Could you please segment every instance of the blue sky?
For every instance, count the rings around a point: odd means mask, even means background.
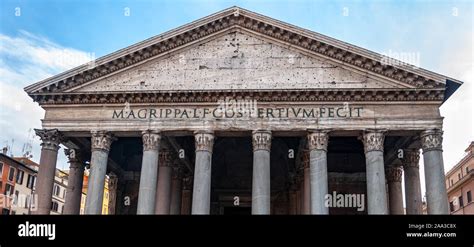
[[[408,50],[419,51],[423,58],[425,53],[433,54],[433,50],[444,50],[450,46],[457,44],[456,37],[465,34],[466,30],[472,30],[472,3],[465,1],[325,1],[197,1],[174,0],[170,1],[100,1],[84,0],[30,1],[19,1],[3,0],[1,11],[1,33],[11,36],[18,35],[18,30],[24,30],[38,36],[46,37],[51,41],[66,47],[72,47],[81,51],[94,52],[98,57],[223,9],[235,5],[354,44],[379,52],[390,50]],[[422,59],[423,67],[436,68],[437,59]],[[22,11],[20,18],[14,15],[16,6]],[[130,16],[124,16],[126,7],[130,10]],[[457,8],[458,16],[453,15],[453,8]],[[342,14],[347,9],[348,17]]]
[[[40,128],[44,111],[23,92],[23,87],[85,62],[91,55],[99,57],[210,14],[235,5],[380,53],[401,52],[419,54],[419,66],[466,82],[451,99],[442,106],[441,112],[445,119],[444,152],[446,171],[461,159],[469,142],[474,140],[473,128],[474,82],[473,76],[474,8],[472,1],[405,1],[401,0],[357,1],[267,1],[263,0],[247,1],[186,1],[182,0],[164,1],[107,1],[89,0],[35,1],[1,0],[0,5],[0,143],[2,147],[13,143],[13,155],[21,155],[23,145],[28,139],[28,128]],[[35,137],[33,143],[33,160],[39,161],[39,139]],[[57,167],[66,168],[67,164],[61,151]],[[74,59],[57,60],[63,55]]]

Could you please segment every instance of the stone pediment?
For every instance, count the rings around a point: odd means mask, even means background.
[[[423,100],[445,101],[462,82],[423,69],[407,65],[385,64],[383,56],[355,46],[236,7],[233,7],[123,49],[98,59],[92,64],[86,64],[26,87],[25,91],[36,101],[42,104],[56,103],[117,102],[127,101],[131,98],[141,101],[154,101],[172,94],[176,97],[189,97],[185,93],[211,93],[255,91],[281,91],[288,94],[292,91],[305,90],[311,94],[307,100],[320,99],[321,95],[334,94],[334,99],[352,97],[355,91],[372,91],[367,94],[362,93],[361,100],[368,95],[377,100],[390,100],[386,95],[399,100],[414,100],[421,96]],[[116,93],[124,93],[119,98]],[[326,89],[332,91],[322,93]]]
[[[317,56],[311,56],[269,40],[240,30],[232,30],[222,35],[165,56],[154,59],[140,65],[107,77],[66,91],[67,92],[118,92],[153,91],[164,90],[168,91],[209,90],[263,90],[352,88],[415,88],[414,86],[380,79],[358,70],[348,68],[341,63],[334,62]]]

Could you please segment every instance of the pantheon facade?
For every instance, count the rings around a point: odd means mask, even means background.
[[[55,168],[60,145],[64,146],[70,163],[69,184],[64,212],[78,215],[84,169],[90,166],[85,214],[101,214],[105,176],[113,175],[117,182],[115,214],[422,214],[422,205],[419,160],[423,158],[426,184],[426,199],[429,214],[449,214],[445,183],[442,147],[443,121],[439,108],[463,82],[398,61],[350,44],[237,7],[232,7],[156,36],[30,86],[24,89],[45,111],[42,128],[35,131],[43,141],[36,190],[38,197],[38,214],[48,214],[50,210]],[[342,203],[328,204],[330,196],[362,200],[363,207],[358,208]],[[402,175],[404,179],[405,198],[402,192]]]

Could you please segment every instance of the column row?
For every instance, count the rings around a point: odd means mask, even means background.
[[[418,150],[406,150],[403,162],[403,170],[399,167],[384,167],[384,132],[379,130],[365,131],[362,138],[366,160],[368,214],[403,213],[403,201],[401,197],[401,174],[404,169],[407,214],[421,214],[421,190],[419,182]],[[150,130],[142,132],[143,148],[142,167],[139,188],[137,214],[176,214],[180,211],[182,182],[179,171],[175,171],[171,164],[168,152],[160,152],[160,132]],[[309,158],[305,170],[303,197],[303,212],[314,214],[328,214],[329,210],[325,203],[325,198],[328,193],[327,151],[329,139],[328,130],[315,130],[307,133]],[[438,130],[429,130],[421,132],[420,139],[424,157],[428,210],[429,214],[448,214],[447,196],[444,181],[444,171],[442,155],[442,132]],[[270,214],[270,157],[272,133],[267,130],[257,130],[252,132],[253,154],[252,197],[252,214]],[[197,131],[195,135],[195,161],[191,214],[210,214],[212,155],[215,134],[209,131]],[[91,131],[91,152],[90,173],[85,210],[85,214],[100,214],[102,210],[102,202],[109,150],[115,138],[110,132],[100,131]],[[42,140],[42,148],[36,193],[39,197],[37,214],[48,214],[51,207],[52,191],[57,154],[62,137],[58,130],[35,130]],[[70,163],[70,176],[65,208],[65,214],[78,214],[84,168],[79,150],[69,149],[65,151]],[[387,199],[386,184],[388,184],[389,199]]]

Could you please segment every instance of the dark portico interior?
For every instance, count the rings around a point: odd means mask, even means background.
[[[211,192],[211,214],[250,214],[251,208],[253,151],[251,137],[243,135],[231,136],[224,135],[215,137],[212,159]],[[271,214],[289,214],[291,205],[290,193],[294,192],[297,195],[295,205],[297,212],[301,212],[303,183],[304,163],[303,150],[306,145],[306,138],[298,136],[274,136],[272,140],[271,153]],[[330,138],[327,155],[328,167],[329,194],[335,192],[339,194],[363,194],[366,201],[365,157],[363,145],[357,136],[341,136],[337,135]],[[108,172],[118,176],[116,214],[135,214],[137,205],[140,174],[143,149],[141,137],[119,137],[113,144],[109,155]],[[167,147],[170,151],[177,164],[181,165],[184,176],[192,175],[195,157],[193,136],[169,136],[163,135],[162,148]],[[394,160],[393,155],[395,149],[408,142],[410,138],[403,136],[387,136],[384,143],[385,149],[386,165]],[[360,212],[353,208],[344,208],[330,207],[330,214],[367,214],[367,208]],[[75,144],[86,150],[90,142],[90,138],[70,138]],[[130,199],[130,205],[124,205],[123,200],[127,195]],[[184,156],[179,158],[178,153],[181,149]],[[240,205],[234,205],[237,196]],[[85,158],[91,155],[85,153]]]

